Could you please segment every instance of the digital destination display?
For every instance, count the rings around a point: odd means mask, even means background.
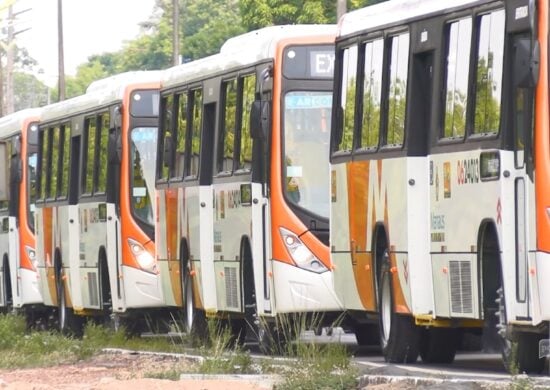
[[[285,51],[283,66],[283,73],[286,78],[293,79],[308,79],[312,78],[325,79],[332,79],[334,71],[334,62],[335,56],[333,47],[328,45],[322,46],[294,46],[288,47]]]

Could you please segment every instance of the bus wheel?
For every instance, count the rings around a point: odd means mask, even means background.
[[[63,271],[58,272],[57,282],[58,312],[58,322],[59,330],[62,334],[73,335],[78,337],[82,336],[83,330],[83,318],[75,315],[72,309],[66,306],[66,297],[65,288],[63,280]]]
[[[411,363],[417,360],[419,352],[419,328],[415,325],[411,316],[398,314],[393,309],[394,299],[392,281],[392,276],[390,269],[389,253],[386,248],[383,254],[383,260],[380,272],[378,285],[380,342],[384,358],[387,362],[396,363]]]
[[[7,257],[5,257],[3,263],[3,292],[4,302],[5,306],[1,307],[0,310],[1,313],[9,313],[13,311],[13,301],[11,283],[11,277],[9,267],[9,262]]]
[[[258,345],[261,352],[267,355],[282,355],[286,354],[288,345],[288,340],[283,331],[278,328],[275,322],[266,321],[265,319],[261,319],[258,328]]]
[[[420,346],[420,355],[424,363],[438,363],[449,364],[453,362],[456,354],[458,337],[458,329],[454,328],[429,328],[422,331]]]
[[[185,330],[188,335],[196,336],[201,342],[206,340],[208,336],[208,326],[205,315],[203,311],[195,308],[194,303],[194,297],[192,281],[188,268],[187,267],[183,273],[184,305],[185,305],[184,320]]]
[[[512,374],[523,373],[531,373],[538,374],[542,372],[545,366],[545,358],[539,358],[539,343],[543,336],[536,333],[518,332],[512,341],[507,330],[507,320],[505,306],[505,298],[503,289],[501,284],[498,289],[496,302],[498,306],[497,316],[498,318],[498,332],[501,342],[501,351],[503,362],[507,370]]]

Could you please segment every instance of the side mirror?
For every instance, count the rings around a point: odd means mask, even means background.
[[[174,143],[172,137],[170,133],[166,133],[164,137],[163,154],[163,162],[164,166],[171,167],[173,167],[174,162],[175,158],[175,150]]]
[[[344,114],[344,110],[341,106],[337,106],[335,112],[336,115],[335,120],[335,127],[336,131],[335,132],[333,150],[336,150],[341,143],[342,141],[343,134]]]
[[[13,157],[12,156],[10,167],[10,183],[16,185],[20,183],[21,183],[22,177],[22,163],[21,159],[17,156]]]
[[[267,140],[271,123],[271,104],[267,101],[255,100],[252,105],[251,109],[250,118],[250,129],[252,138],[255,139]]]
[[[6,142],[0,141],[0,201],[5,201],[9,200],[9,192],[8,171],[8,157],[9,159],[8,153],[7,146]]]
[[[538,80],[540,56],[540,47],[538,41],[532,41],[529,37],[515,39],[514,43],[515,53],[514,57],[513,70],[515,85],[522,88],[532,88],[536,86]]]

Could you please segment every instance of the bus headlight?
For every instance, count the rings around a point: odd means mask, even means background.
[[[128,243],[132,254],[135,259],[141,268],[143,270],[150,273],[158,274],[158,271],[156,261],[153,255],[148,252],[142,245],[133,239],[129,238]]]
[[[34,271],[36,271],[38,267],[38,263],[36,255],[35,250],[34,248],[29,246],[25,246],[25,250],[26,254],[32,265],[34,269]]]
[[[300,239],[297,235],[284,228],[279,228],[281,236],[286,247],[296,265],[301,268],[312,272],[321,273],[328,271],[328,269],[309,249]]]

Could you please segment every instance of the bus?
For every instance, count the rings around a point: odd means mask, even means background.
[[[229,39],[215,55],[166,70],[162,81],[157,170],[158,211],[157,246],[159,267],[166,301],[183,309],[187,330],[203,330],[205,317],[216,317],[227,322],[234,336],[242,338],[249,323],[258,332],[263,346],[270,348],[284,343],[281,315],[296,313],[334,313],[340,312],[340,305],[333,288],[332,267],[329,255],[329,150],[335,26],[296,25],[268,27]]]
[[[85,94],[44,108],[38,128],[38,172],[36,210],[36,246],[40,286],[45,305],[57,308],[60,331],[80,334],[86,316],[94,316],[107,319],[115,316],[124,320],[129,331],[138,331],[143,322],[132,318],[141,314],[144,308],[163,307],[163,297],[155,254],[154,236],[155,204],[154,175],[158,119],[160,72],[129,72],[92,83]]]
[[[35,249],[34,219],[36,195],[36,175],[38,130],[38,122],[40,118],[41,109],[27,109],[0,118],[0,140],[4,141],[5,155],[1,162],[3,166],[2,173],[4,177],[2,184],[4,197],[0,201],[0,255],[2,260],[0,272],[0,310],[7,312],[23,309],[29,319],[43,302],[38,284],[37,261]]]
[[[500,1],[490,0],[393,0],[346,14],[340,22],[336,40],[335,79],[331,145],[331,247],[335,285],[340,300],[356,321],[358,343],[366,343],[378,336],[387,362],[415,362],[419,354],[425,362],[452,363],[461,333],[479,333],[500,350],[507,368],[539,373],[544,367],[544,354],[539,355],[539,343],[548,336],[550,313],[549,264],[550,234],[548,181],[550,177],[549,158],[548,78],[548,2],[531,0]]]

